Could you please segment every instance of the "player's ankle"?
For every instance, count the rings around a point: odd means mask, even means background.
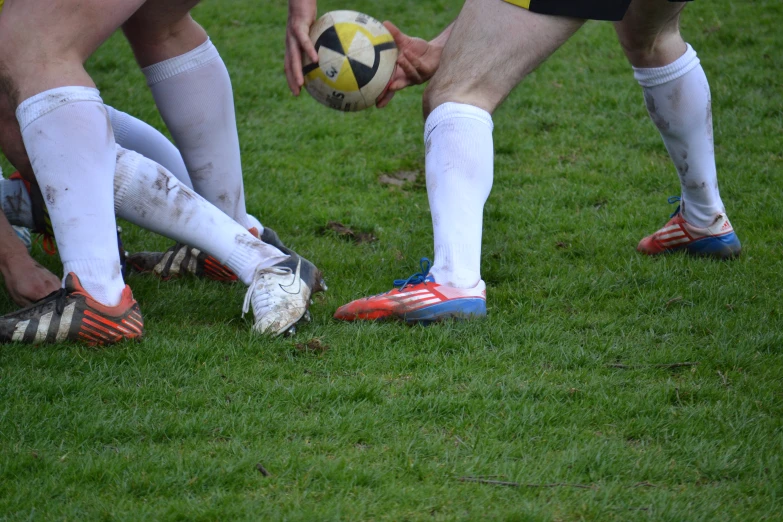
[[[683,205],[681,209],[683,219],[690,225],[697,228],[709,228],[723,212],[722,207],[707,206],[691,203]]]
[[[475,288],[481,279],[479,274],[472,272],[462,271],[444,270],[434,266],[429,273],[438,284],[455,288],[468,289]]]
[[[80,285],[89,296],[96,302],[108,307],[114,307],[120,303],[125,286],[118,261],[90,259],[64,262],[64,274],[74,273],[78,277]]]

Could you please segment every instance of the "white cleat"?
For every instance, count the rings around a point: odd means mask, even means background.
[[[252,282],[248,289],[243,306],[243,314],[247,312],[252,304],[255,321],[253,328],[255,332],[274,335],[279,335],[291,329],[307,312],[310,299],[311,290],[308,285],[304,284],[300,276],[301,261],[297,264],[295,273],[289,268],[278,265],[266,268],[257,269]]]

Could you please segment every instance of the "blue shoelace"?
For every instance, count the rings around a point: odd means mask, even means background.
[[[413,285],[425,282],[432,264],[428,258],[421,258],[420,263],[420,268],[421,272],[416,273],[405,279],[394,280],[393,287],[399,287],[400,291],[401,291],[409,284]]]
[[[677,203],[681,202],[681,197],[679,196],[670,196],[666,201],[670,204]],[[679,203],[675,211],[671,214],[670,218],[674,217],[676,215],[680,212],[680,206]]]

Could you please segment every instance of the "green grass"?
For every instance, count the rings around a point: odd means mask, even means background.
[[[671,210],[665,198],[679,191],[676,176],[609,25],[590,23],[516,91],[495,116],[495,188],[486,206],[483,275],[489,286],[488,320],[417,328],[396,324],[343,324],[330,319],[335,307],[360,296],[389,289],[393,278],[409,275],[432,250],[431,223],[422,182],[400,189],[378,184],[380,174],[423,169],[419,87],[399,94],[387,110],[342,115],[288,94],[282,73],[285,3],[224,0],[199,6],[194,15],[210,32],[233,76],[249,210],[325,271],[330,289],[312,308],[314,320],[292,339],[257,338],[240,316],[243,288],[190,280],[165,283],[139,277],[129,279],[146,318],[145,342],[98,350],[69,345],[35,348],[7,345],[0,348],[0,517],[9,519],[232,520],[783,520],[783,321],[781,305],[783,282],[783,147],[781,2],[693,2],[684,15],[683,32],[699,54],[712,86],[716,149],[722,195],[745,248],[742,259],[714,263],[678,255],[652,260],[633,251],[638,239],[662,225]],[[126,44],[116,35],[88,64],[107,102],[163,127]],[[404,30],[430,38],[456,15],[459,2],[357,1],[350,5],[325,0],[320,11],[348,7],[395,20]],[[357,245],[320,230],[332,220],[378,236],[376,243]],[[134,250],[166,247],[169,242],[125,224],[127,246]],[[523,484],[585,485],[512,488],[457,480],[480,476]],[[306,352],[296,347],[316,337],[329,349]],[[12,302],[2,295],[0,311],[12,311]],[[682,362],[699,365],[669,368],[655,366]],[[58,264],[35,254],[55,271]]]

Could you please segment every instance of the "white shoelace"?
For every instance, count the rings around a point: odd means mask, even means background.
[[[242,311],[242,318],[249,311],[256,289],[263,290],[266,288],[266,280],[264,276],[267,274],[282,275],[288,275],[293,273],[290,268],[273,266],[268,268],[257,269],[252,282],[248,287],[244,300]]]

